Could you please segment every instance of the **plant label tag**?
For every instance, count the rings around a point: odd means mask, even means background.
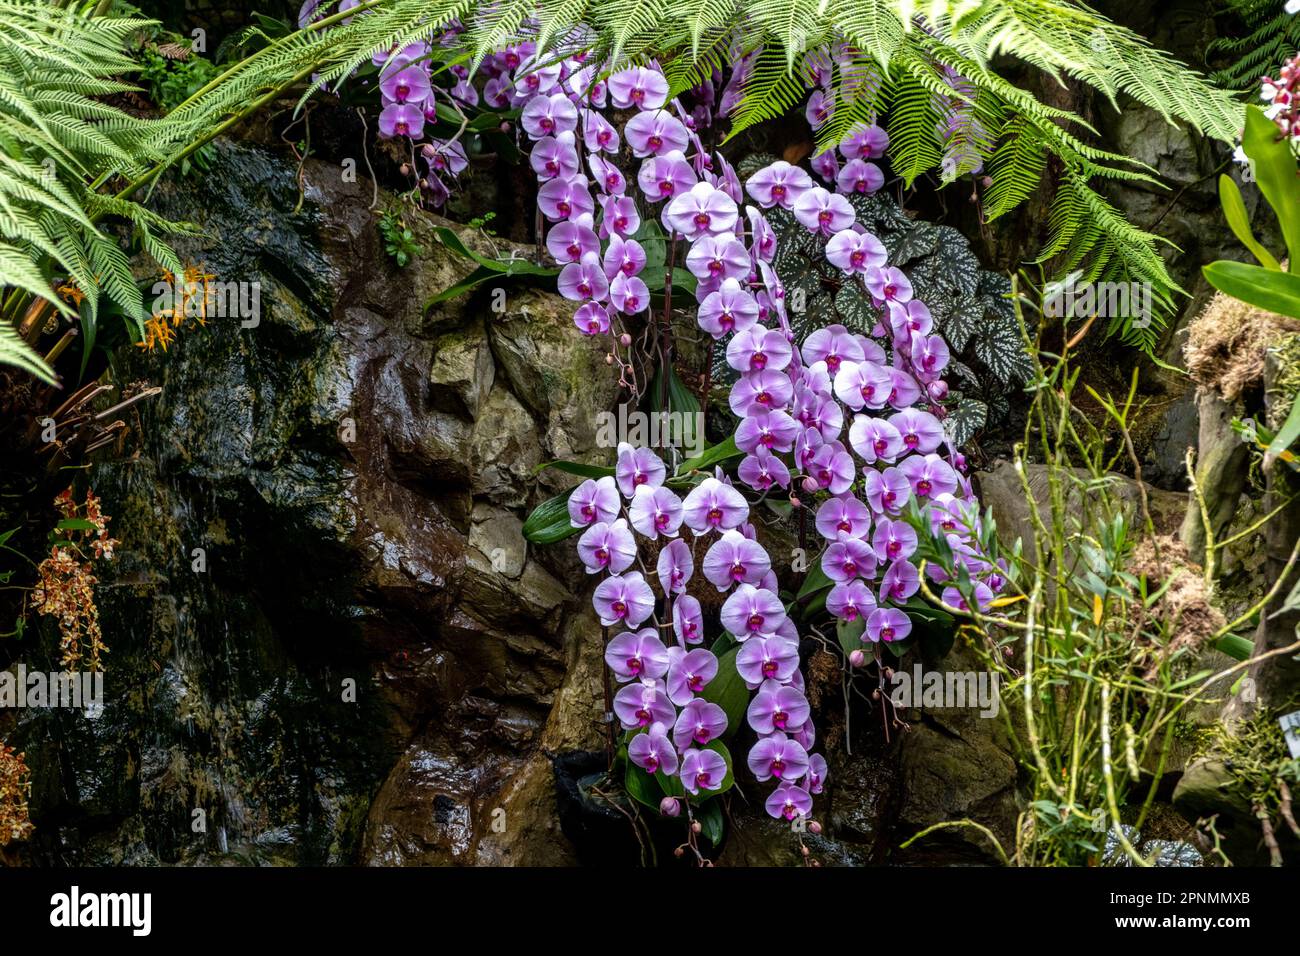
[[[1280,717],[1279,722],[1283,730],[1285,739],[1292,758],[1300,759],[1300,710]]]

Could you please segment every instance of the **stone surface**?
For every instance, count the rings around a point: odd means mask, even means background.
[[[896,844],[937,823],[967,819],[990,828],[1008,854],[1014,846],[1015,823],[1018,812],[1016,797],[1017,766],[1011,755],[1012,744],[1005,713],[982,717],[978,708],[923,709],[911,708],[899,714],[911,725],[900,741],[900,792]],[[936,832],[897,856],[900,862],[964,858],[971,862],[995,862],[999,859],[985,836],[972,828],[955,827]],[[984,670],[970,648],[959,642],[937,668],[942,671],[980,671]]]
[[[984,505],[992,509],[1001,542],[1009,546],[1019,538],[1029,543],[1032,536],[1031,511],[1024,492],[1024,487],[1012,461],[998,459],[989,469],[976,473],[977,490]],[[1174,533],[1181,525],[1187,506],[1187,495],[1154,488],[1149,485],[1145,488],[1152,521],[1158,534]],[[1136,481],[1116,473],[1113,477],[1112,493],[1121,504],[1131,521],[1141,519],[1141,495]],[[1026,468],[1027,481],[1044,520],[1050,520],[1050,491],[1046,466],[1031,463]],[[1082,493],[1076,488],[1071,491],[1068,510],[1072,516],[1081,516]]]
[[[38,714],[15,731],[34,771],[32,861],[178,863],[565,864],[574,860],[556,820],[551,753],[599,744],[601,631],[588,607],[589,581],[562,547],[532,551],[520,535],[527,510],[575,478],[531,475],[539,462],[575,454],[603,461],[594,441],[595,410],[614,395],[602,351],[573,327],[570,306],[553,293],[513,285],[504,318],[474,296],[428,310],[422,304],[474,268],[433,241],[433,218],[408,217],[425,252],[401,271],[382,252],[368,183],[342,183],[336,167],[309,161],[302,167],[305,201],[297,214],[296,166],[250,142],[220,142],[203,191],[166,184],[156,194],[161,212],[197,222],[208,234],[179,244],[182,255],[223,279],[262,283],[262,317],[256,329],[220,322],[186,333],[165,356],[122,350],[123,375],[157,381],[164,394],[141,408],[141,454],[134,460],[99,468],[96,486],[123,546],[100,599],[112,654],[105,716],[60,726]],[[207,833],[190,830],[192,809],[206,811]],[[206,573],[190,570],[194,547],[206,549]]]
[[[1231,427],[1232,422],[1242,411],[1212,391],[1201,389],[1197,397],[1199,416],[1196,469],[1196,480],[1204,501],[1215,541],[1221,541],[1238,510],[1241,496],[1246,486],[1249,461],[1249,448]],[[1199,505],[1189,493],[1188,508],[1180,531],[1182,540],[1193,557],[1198,559],[1204,554],[1207,540],[1204,517]]]

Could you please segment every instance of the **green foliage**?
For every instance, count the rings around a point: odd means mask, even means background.
[[[28,372],[50,385],[56,384],[56,379],[53,371],[40,355],[30,348],[13,326],[6,322],[0,322],[0,364],[13,366]],[[0,258],[0,269],[4,268],[4,261]]]
[[[1233,63],[1211,75],[1214,81],[1229,88],[1246,89],[1255,84],[1262,75],[1275,76],[1281,64],[1294,56],[1300,44],[1300,18],[1285,11],[1284,4],[1271,0],[1221,0],[1224,10],[1240,17],[1247,29],[1243,35],[1216,39],[1205,48],[1207,57],[1225,55],[1236,57]]]
[[[151,99],[165,111],[171,110],[187,99],[212,80],[218,73],[216,66],[209,60],[194,54],[181,57],[163,55],[156,46],[147,46],[138,55],[141,64],[139,78],[147,86]]]
[[[106,103],[104,98],[135,89],[120,79],[139,68],[124,52],[134,34],[150,24],[139,19],[88,18],[47,5],[0,0],[0,236],[0,285],[6,293],[3,322],[11,327],[30,298],[45,299],[56,312],[71,318],[73,310],[55,291],[55,283],[67,275],[84,296],[80,311],[82,339],[87,355],[93,346],[102,296],[139,332],[144,314],[142,297],[119,239],[102,231],[98,222],[109,216],[129,222],[137,242],[164,267],[179,275],[182,265],[160,236],[180,228],[126,198],[98,193],[99,186],[116,175],[137,176],[164,157],[150,140],[152,121],[137,119]],[[30,369],[41,364],[30,345],[7,329],[0,340],[0,361]]]
[[[422,245],[417,241],[412,231],[405,224],[398,213],[392,210],[385,210],[378,224],[378,230],[384,242],[385,252],[399,268],[404,268],[412,261],[424,252]]]
[[[1220,260],[1205,266],[1202,271],[1210,284],[1223,293],[1267,311],[1286,316],[1300,317],[1300,276],[1261,266],[1227,260]]]
[[[1260,190],[1278,220],[1287,249],[1288,271],[1284,271],[1278,261],[1254,236],[1246,216],[1244,202],[1236,185],[1226,175],[1220,179],[1220,195],[1227,221],[1234,234],[1257,257],[1258,265],[1227,260],[1216,261],[1203,268],[1203,274],[1211,285],[1225,294],[1267,311],[1300,319],[1300,210],[1300,170],[1289,139],[1280,137],[1276,126],[1257,106],[1247,106],[1243,149],[1251,163]],[[1289,447],[1300,432],[1300,394],[1293,401],[1288,418],[1277,438],[1266,445],[1266,466],[1289,452]]]
[[[189,47],[174,43],[161,46],[154,44],[144,47],[136,54],[141,64],[139,80],[147,86],[150,97],[165,113],[187,99],[212,80],[218,73],[217,67],[210,61],[196,54],[189,53]],[[193,154],[193,165],[205,171],[211,161],[212,146],[204,146]],[[182,175],[191,172],[191,159],[181,160]],[[158,51],[166,49],[172,55],[165,55]]]
[[[1080,375],[1067,354],[1044,365],[1046,354],[1035,349],[1029,415],[1015,461],[1027,516],[1026,540],[1010,551],[1003,549],[1010,585],[987,611],[955,613],[979,657],[1000,677],[1003,712],[1026,783],[1027,804],[1017,825],[1012,865],[1149,865],[1157,855],[1192,859],[1189,849],[1139,838],[1176,747],[1175,733],[1192,709],[1211,702],[1221,681],[1246,671],[1247,662],[1231,664],[1217,674],[1201,669],[1203,652],[1232,632],[1228,624],[1208,634],[1171,607],[1196,592],[1202,576],[1160,543],[1144,499],[1127,505],[1110,446],[1116,431],[1127,444],[1136,408],[1136,374],[1127,396],[1118,401],[1089,389],[1091,409],[1085,413],[1074,399]],[[935,560],[948,569],[940,540],[934,536]],[[1043,305],[1015,296],[1016,311]],[[934,602],[933,589],[923,583],[922,596]],[[1177,583],[1182,598],[1168,597]]]
[[[1243,200],[1235,183],[1227,175],[1220,178],[1220,196],[1226,220],[1234,234],[1254,255],[1260,265],[1223,260],[1204,266],[1203,273],[1212,286],[1228,295],[1269,311],[1293,317],[1300,317],[1300,231],[1300,171],[1289,141],[1278,136],[1276,126],[1257,106],[1248,106],[1242,147],[1250,162],[1259,189],[1278,220],[1287,249],[1288,271],[1284,272],[1277,258],[1256,239],[1250,227]]]
[[[568,511],[568,502],[574,489],[569,490],[544,501],[533,510],[523,524],[522,533],[527,541],[537,544],[552,544],[578,533],[581,529],[571,523]]]

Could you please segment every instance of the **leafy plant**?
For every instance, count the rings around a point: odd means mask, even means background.
[[[135,88],[121,79],[139,67],[124,51],[135,33],[150,23],[139,19],[88,17],[50,5],[0,0],[0,195],[0,285],[5,292],[0,320],[7,327],[0,335],[0,362],[21,367],[52,383],[54,374],[33,347],[52,312],[70,318],[78,314],[86,357],[94,344],[102,297],[139,332],[144,318],[142,298],[119,238],[104,231],[100,223],[111,216],[128,222],[139,244],[169,271],[181,272],[180,262],[159,236],[180,229],[127,197],[99,191],[115,176],[141,176],[165,155],[150,135],[157,123],[132,117],[103,100]],[[67,276],[64,296],[54,287]]]
[[[406,226],[399,214],[392,210],[387,210],[382,215],[378,225],[379,232],[383,239],[385,252],[399,268],[404,268],[413,260],[424,252],[423,246],[418,242],[410,228]]]
[[[1234,62],[1211,75],[1214,81],[1230,88],[1246,88],[1256,83],[1261,75],[1272,75],[1281,64],[1291,57],[1300,45],[1300,19],[1273,0],[1222,0],[1222,10],[1240,17],[1247,29],[1243,35],[1220,37],[1209,44],[1205,51],[1207,57],[1226,54],[1235,57]]]
[[[139,58],[142,64],[139,77],[148,87],[151,98],[165,111],[170,110],[186,100],[213,79],[218,73],[217,67],[210,61],[191,52],[189,47],[173,43],[151,44],[140,51]]]
[[[1225,294],[1267,311],[1300,319],[1300,210],[1300,170],[1289,139],[1279,135],[1277,127],[1257,106],[1247,107],[1242,147],[1251,164],[1260,191],[1277,218],[1287,251],[1286,269],[1253,235],[1239,188],[1228,175],[1219,177],[1220,196],[1226,220],[1233,233],[1254,256],[1258,264],[1221,260],[1205,266],[1202,273],[1210,284]],[[1285,423],[1266,449],[1266,461],[1270,462],[1286,452],[1300,434],[1300,396],[1296,396]]]
[[[1136,838],[1149,816],[1179,729],[1191,707],[1211,700],[1211,689],[1250,666],[1250,644],[1235,634],[1263,604],[1227,624],[1195,612],[1208,606],[1198,570],[1182,565],[1157,536],[1141,489],[1136,504],[1126,504],[1113,471],[1113,452],[1107,450],[1106,424],[1120,431],[1128,448],[1136,388],[1119,400],[1087,390],[1105,421],[1078,408],[1079,371],[1068,351],[1057,357],[1035,350],[1032,400],[1023,440],[1016,447],[1014,466],[1022,486],[1029,524],[1027,539],[1002,553],[1013,589],[983,612],[944,606],[922,574],[922,595],[958,619],[962,633],[1001,680],[1004,700],[1021,702],[1002,710],[1028,778],[1027,803],[1016,828],[1016,845],[1001,852],[1012,865],[1153,865],[1156,859],[1191,852],[1156,840],[1139,845]],[[1216,673],[1202,667],[1199,654],[1212,646],[1239,659]],[[935,563],[949,567],[938,535],[931,540]],[[1014,301],[1019,315],[1029,303],[1017,295]],[[943,826],[978,826],[963,820]]]

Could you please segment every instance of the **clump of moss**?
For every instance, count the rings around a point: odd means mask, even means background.
[[[1224,614],[1210,599],[1201,570],[1191,559],[1184,544],[1175,537],[1165,535],[1154,538],[1144,538],[1131,555],[1126,571],[1137,577],[1146,578],[1148,595],[1165,588],[1157,601],[1144,611],[1147,620],[1160,623],[1166,639],[1162,646],[1154,650],[1155,659],[1150,666],[1145,678],[1153,679],[1161,663],[1178,653],[1199,651],[1227,623]],[[1141,608],[1141,601],[1134,601],[1134,608]]]
[[[1275,431],[1279,430],[1300,393],[1300,334],[1289,334],[1281,337],[1271,348],[1277,363],[1278,370],[1269,404],[1268,426]]]
[[[1262,383],[1266,353],[1293,333],[1300,332],[1300,321],[1271,313],[1217,292],[1199,315],[1191,322],[1184,354],[1191,378],[1203,387],[1215,390],[1226,400],[1234,401]]]
[[[1231,727],[1216,725],[1206,737],[1204,750],[1221,760],[1232,780],[1231,789],[1249,802],[1258,820],[1274,864],[1281,863],[1281,851],[1277,835],[1282,825],[1300,840],[1300,829],[1292,803],[1293,789],[1300,786],[1300,759],[1290,757],[1277,717],[1297,707],[1297,701],[1276,710],[1260,711]]]

